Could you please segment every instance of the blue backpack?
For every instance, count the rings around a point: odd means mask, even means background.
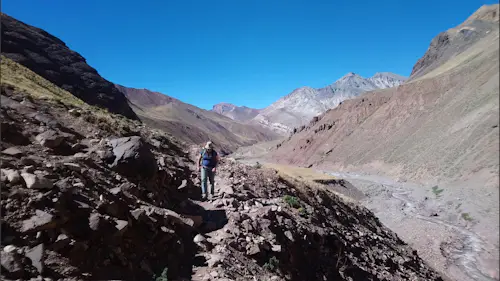
[[[217,153],[213,148],[212,151],[211,155],[207,158],[209,159],[204,159],[205,156],[207,152],[205,148],[204,147],[201,153],[202,158],[202,162],[203,164],[203,160],[207,160],[210,161],[211,164],[213,164],[215,160],[216,155],[217,157]]]

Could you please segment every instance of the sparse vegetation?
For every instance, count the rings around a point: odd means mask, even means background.
[[[257,169],[263,168],[262,167],[261,163],[257,161],[255,165],[253,166]]]
[[[294,196],[286,195],[283,198],[284,201],[291,207],[296,209],[301,207],[300,200],[300,199]]]
[[[164,268],[160,276],[158,277],[156,277],[156,273],[154,276],[153,274],[153,281],[168,281],[167,272],[168,274],[168,268]]]
[[[439,189],[439,187],[437,186],[433,186],[432,188],[432,192],[435,194],[436,198],[438,198],[442,195],[440,194],[445,190],[443,189]]]
[[[70,93],[58,87],[49,81],[38,75],[29,69],[2,55],[1,58],[1,71],[2,75],[0,83],[12,86],[20,91],[29,93],[36,98],[44,99],[50,101],[61,103],[65,105],[71,105],[84,108],[89,106],[79,99]]]
[[[308,217],[309,214],[305,208],[301,207],[298,209],[299,215],[301,215],[303,217]]]
[[[469,213],[462,213],[462,215],[461,215],[464,220],[468,221],[472,221],[473,219],[470,215]]]
[[[136,122],[127,119],[121,115],[110,113],[107,109],[87,104],[72,94],[62,89],[25,67],[2,55],[1,58],[1,84],[11,86],[18,91],[28,94],[35,99],[42,99],[51,103],[61,104],[68,108],[78,108],[78,110],[73,110],[70,114],[76,117],[80,116],[87,122],[98,125],[98,127],[104,130],[112,130],[116,132],[129,132],[130,128],[128,124]]]
[[[279,260],[274,256],[272,256],[263,266],[264,269],[271,271],[276,271],[276,268],[277,270],[279,264]]]

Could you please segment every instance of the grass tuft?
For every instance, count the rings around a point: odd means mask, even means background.
[[[296,209],[301,207],[300,200],[300,199],[294,196],[286,195],[283,198],[284,202],[288,204],[291,207]]]

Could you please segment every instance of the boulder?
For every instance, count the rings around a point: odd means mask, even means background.
[[[24,153],[19,149],[15,147],[10,147],[2,151],[2,153],[10,156],[19,157],[23,155]]]
[[[35,270],[30,263],[29,259],[20,254],[16,251],[6,252],[1,250],[1,258],[2,276],[5,277],[15,279],[26,279],[34,275]]]
[[[24,180],[26,184],[27,188],[34,189],[51,189],[53,186],[53,182],[48,179],[47,179],[42,175],[39,174],[37,175],[25,172],[21,173],[21,176]]]
[[[14,184],[19,182],[21,179],[21,177],[18,171],[17,170],[9,169],[1,169],[1,173],[6,177],[7,181]]]
[[[43,261],[45,254],[45,249],[44,244],[40,244],[30,249],[26,252],[26,257],[27,257],[32,261],[32,265],[36,268],[39,274],[43,274],[44,266],[44,261]]]
[[[110,167],[127,178],[140,179],[150,179],[155,178],[158,168],[155,158],[148,145],[140,136],[133,136],[132,137],[128,137],[113,139],[108,142],[111,144],[115,158]]]
[[[35,137],[36,141],[40,143],[42,146],[50,148],[54,148],[58,147],[62,143],[65,138],[65,137],[58,133],[57,131],[53,130],[48,130],[44,132],[39,134]]]
[[[50,214],[41,210],[36,210],[34,215],[30,218],[22,222],[21,231],[22,233],[31,232],[35,232],[41,230],[47,229],[54,228],[56,227],[57,223],[53,216],[53,215]]]

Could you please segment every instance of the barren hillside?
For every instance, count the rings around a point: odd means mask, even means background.
[[[275,150],[272,157],[281,162],[304,165],[383,171],[396,177],[419,180],[454,179],[467,180],[470,176],[482,174],[485,178],[485,183],[497,186],[498,166],[498,100],[499,94],[498,77],[498,22],[480,21],[485,30],[476,31],[487,35],[466,50],[457,54],[425,75],[397,87],[368,93],[362,97],[345,101],[336,108],[312,120],[308,125],[301,128]]]
[[[140,280],[294,280],[405,280],[438,281],[444,279],[420,258],[416,252],[380,223],[367,209],[345,201],[327,190],[315,189],[282,176],[273,170],[252,168],[224,159],[219,168],[217,197],[205,202],[199,202],[198,178],[189,151],[163,132],[89,105],[17,63],[4,58],[2,62],[1,109],[2,125],[1,213],[1,280]]]
[[[368,93],[361,97],[345,101],[336,108],[328,111],[297,130],[286,140],[276,146],[272,153],[266,154],[269,161],[308,167],[331,172],[335,175],[350,179],[371,198],[364,203],[399,235],[422,252],[425,258],[458,280],[498,280],[499,214],[498,203],[499,183],[499,38],[497,4],[481,8],[463,24],[453,30],[467,30],[471,32],[455,32],[446,44],[433,44],[414,68],[414,73],[406,83],[397,87]],[[470,43],[467,38],[476,38]]]
[[[153,127],[168,131],[177,138],[187,142],[201,145],[208,140],[212,140],[217,147],[227,152],[231,152],[240,146],[249,145],[262,141],[268,141],[277,138],[277,134],[260,126],[245,124],[239,121],[231,119],[212,111],[204,110],[176,99],[157,92],[153,92],[146,89],[137,89],[116,85],[116,86],[130,101],[135,112],[143,122]]]

